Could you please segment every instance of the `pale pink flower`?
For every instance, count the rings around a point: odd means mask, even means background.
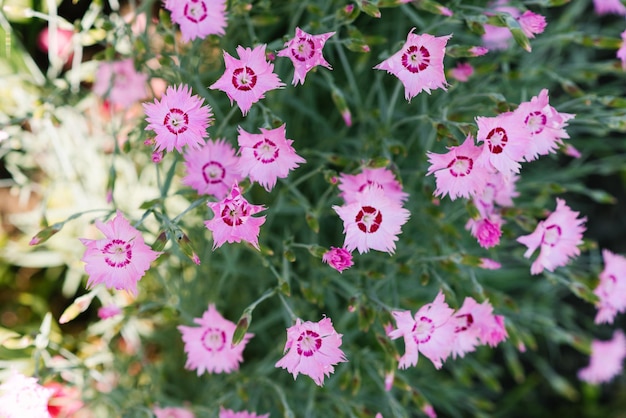
[[[489,170],[475,163],[482,152],[482,148],[474,145],[474,138],[469,134],[463,143],[458,146],[448,147],[449,152],[442,154],[427,152],[428,160],[430,164],[427,175],[435,174],[436,184],[435,196],[440,196],[444,197],[447,193],[452,201],[458,197],[469,198],[482,191],[489,175]]]
[[[621,65],[623,70],[626,71],[626,30],[621,33],[621,38],[622,40],[619,48],[616,54],[617,58],[621,59]]]
[[[193,148],[197,148],[204,144],[204,140],[208,135],[206,131],[212,120],[211,108],[207,105],[203,106],[204,100],[196,95],[191,95],[191,89],[186,85],[182,84],[176,87],[169,86],[160,101],[155,98],[153,103],[144,103],[143,105],[147,118],[148,126],[144,129],[153,131],[157,134],[154,139],[156,145],[155,150],[160,152],[164,149],[170,153],[175,147],[178,152],[182,152],[182,148],[186,145]]]
[[[384,61],[374,67],[374,69],[385,70],[399,78],[405,88],[405,98],[409,101],[421,91],[425,91],[430,94],[430,90],[440,88],[446,90],[446,84],[443,62],[447,42],[452,35],[437,37],[427,34],[415,35],[412,28],[407,37],[407,40],[399,51]]]
[[[103,282],[107,288],[124,289],[134,295],[137,295],[137,282],[144,276],[150,265],[160,254],[152,250],[144,241],[140,232],[129,224],[121,212],[118,210],[115,218],[105,224],[99,220],[95,221],[96,226],[106,237],[98,240],[82,238],[79,240],[87,247],[81,260],[86,263],[85,269],[89,277],[87,286],[91,287]]]
[[[459,62],[456,67],[450,70],[450,76],[460,82],[467,82],[474,72],[474,69],[472,65],[466,62]]]
[[[488,168],[492,167],[501,172],[506,176],[519,172],[521,166],[520,163],[523,159],[529,145],[529,141],[525,125],[519,114],[509,112],[500,114],[496,117],[477,117],[476,120],[478,127],[477,142],[484,142],[482,153],[478,159],[479,164]]]
[[[509,46],[509,42],[512,37],[511,31],[506,27],[502,27],[486,24],[482,27],[484,27],[485,32],[482,36],[483,43],[487,48],[497,50],[506,50]],[[521,14],[518,8],[507,6],[507,2],[497,2],[501,4],[493,8],[494,11],[510,14],[512,17],[517,19]]]
[[[44,387],[38,384],[36,378],[31,377],[27,377],[20,373],[14,371],[5,382],[0,385],[0,402],[2,418],[49,418],[51,417],[48,411],[48,404],[49,400],[53,394],[53,390]]]
[[[605,248],[602,252],[604,263],[604,268],[599,277],[599,282],[597,286],[594,290],[594,294],[598,296],[599,300],[597,304],[598,310],[595,320],[596,324],[605,323],[613,323],[614,318],[617,313],[622,313],[626,311],[626,257],[615,254]]]
[[[497,270],[501,268],[501,263],[498,262],[494,260],[487,258],[480,258],[480,264],[477,266],[483,269],[490,270]]]
[[[590,362],[588,366],[578,371],[578,378],[592,384],[597,384],[609,382],[615,377],[621,374],[623,367],[623,362],[626,357],[626,338],[622,330],[615,330],[612,339],[607,341],[593,340],[591,344],[591,349]]]
[[[347,361],[343,352],[340,348],[343,336],[335,331],[330,318],[325,317],[318,322],[307,321],[303,322],[298,318],[295,324],[287,329],[287,339],[284,350],[285,356],[277,362],[275,366],[287,369],[296,378],[299,373],[307,375],[313,379],[317,385],[322,386],[324,379],[334,372],[334,366],[339,363]]]
[[[185,368],[189,370],[196,370],[198,376],[206,372],[211,373],[230,373],[239,369],[239,365],[243,360],[243,350],[253,334],[246,333],[240,343],[235,346],[231,344],[236,325],[222,316],[216,309],[214,304],[210,304],[201,318],[195,318],[193,322],[200,326],[192,327],[182,325],[177,327],[181,333],[187,355]]]
[[[239,46],[236,48],[239,59],[233,57],[224,50],[225,70],[223,75],[214,83],[208,88],[221,90],[226,93],[230,100],[231,104],[236,101],[243,115],[245,116],[253,104],[264,98],[267,91],[283,87],[284,85],[279,78],[273,71],[274,65],[266,61],[265,53],[266,45],[262,44],[252,49]]]
[[[120,307],[114,304],[111,304],[100,307],[97,312],[98,317],[103,320],[106,319],[114,317],[122,313],[122,311]]]
[[[486,217],[490,216],[495,213],[496,205],[503,207],[511,207],[515,204],[512,199],[519,196],[515,186],[516,182],[520,179],[518,175],[504,176],[501,172],[495,171],[488,174],[485,185],[481,192],[473,197],[473,201],[481,216]]]
[[[197,38],[203,39],[209,35],[224,35],[226,26],[226,0],[165,0],[165,8],[171,12],[171,20],[179,25],[181,32],[183,42],[187,42],[192,41]]]
[[[497,345],[503,338],[502,336],[497,337],[496,334],[502,335],[500,331],[499,321],[504,318],[493,315],[493,308],[487,299],[479,305],[472,297],[466,297],[461,307],[453,316],[452,320],[455,324],[455,337],[452,349],[453,357],[459,356],[463,357],[465,353],[474,351],[476,346],[483,344]],[[504,330],[504,337],[506,336],[506,330]]]
[[[341,206],[333,206],[333,208],[343,221],[345,237],[344,248],[349,251],[356,249],[361,253],[367,252],[371,249],[391,253],[395,252],[395,243],[398,239],[397,235],[401,233],[401,226],[406,223],[410,215],[409,211],[403,208],[398,202],[387,197],[383,189],[373,186],[369,186],[357,194],[354,202]]]
[[[182,179],[182,183],[194,188],[200,194],[212,195],[219,199],[223,199],[228,193],[233,183],[240,181],[241,177],[239,171],[239,158],[235,155],[235,151],[231,145],[222,139],[222,140],[213,141],[209,140],[203,147],[198,149],[187,148],[184,157],[187,175]]]
[[[566,265],[570,259],[581,254],[578,245],[582,244],[582,238],[585,227],[586,217],[578,218],[579,212],[572,211],[563,199],[556,198],[557,204],[556,210],[543,221],[540,221],[533,233],[520,237],[516,240],[528,248],[523,257],[529,258],[537,248],[541,248],[539,255],[531,267],[531,274],[539,274],[545,269],[552,271],[557,267]]]
[[[615,14],[619,15],[626,16],[626,6],[619,0],[593,0],[594,8],[596,14],[600,15],[611,14]]]
[[[272,190],[278,178],[286,178],[291,170],[297,168],[299,164],[306,162],[304,158],[300,157],[292,146],[293,140],[286,138],[286,128],[284,124],[274,129],[268,129],[260,128],[261,134],[252,134],[239,127],[238,143],[240,148],[239,170],[242,176],[248,176],[252,181],[256,181],[268,191]]]
[[[120,61],[108,62],[103,62],[99,64],[95,77],[93,88],[94,93],[108,100],[112,104],[127,108],[139,101],[147,97],[147,75],[136,71],[133,59],[128,58]]]
[[[372,186],[380,188],[384,191],[385,196],[401,204],[407,200],[409,195],[403,191],[402,186],[391,171],[383,167],[379,168],[363,168],[361,173],[354,175],[342,173],[340,174],[338,187],[341,192],[339,195],[343,198],[346,203],[353,203],[357,198],[358,193],[362,192],[367,187]]]
[[[413,317],[410,311],[392,311],[396,324],[396,328],[387,334],[391,339],[404,338],[405,354],[400,358],[399,367],[403,369],[417,364],[419,352],[428,358],[434,365],[438,369],[442,367],[442,363],[450,355],[455,337],[455,322],[451,319],[454,312],[445,302],[443,293],[440,291],[432,303],[422,306]]]
[[[498,245],[502,234],[501,227],[501,221],[497,215],[492,215],[490,218],[470,219],[465,229],[469,229],[471,234],[476,238],[480,246],[484,248],[490,248]]]
[[[220,407],[219,418],[269,418],[269,413],[261,415],[257,415],[256,413],[252,413],[247,411],[240,411],[238,412]]]
[[[253,245],[256,249],[259,249],[258,238],[260,227],[265,221],[265,216],[255,217],[252,216],[266,209],[261,205],[252,205],[242,195],[238,185],[234,184],[228,196],[218,202],[208,202],[207,205],[214,212],[214,216],[210,221],[205,221],[205,225],[213,234],[213,250],[219,247],[225,242],[232,243],[237,242],[246,241]]]
[[[295,87],[298,83],[304,84],[306,75],[310,70],[319,65],[332,70],[331,65],[323,58],[322,51],[326,41],[336,32],[330,32],[317,35],[312,35],[296,27],[295,37],[289,41],[285,43],[285,49],[278,52],[278,56],[290,58],[294,66],[294,75],[292,83]]]
[[[566,143],[563,152],[567,155],[574,158],[580,158],[582,155],[578,149],[577,149],[572,145],[568,143],[567,145]]]
[[[154,407],[153,412],[157,418],[196,418],[193,412],[186,408],[178,407],[168,407],[162,408],[158,407]]]
[[[544,31],[547,24],[545,17],[539,14],[527,10],[520,16],[517,19],[524,34],[529,38],[534,38],[536,34],[540,34]]]
[[[348,269],[354,264],[352,260],[352,256],[351,252],[343,248],[332,247],[327,251],[326,251],[322,257],[322,261],[326,263],[339,272],[342,273],[342,271]]]

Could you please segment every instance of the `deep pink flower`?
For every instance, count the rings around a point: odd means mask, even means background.
[[[274,65],[266,61],[265,53],[266,45],[262,44],[252,49],[239,46],[236,48],[239,59],[233,57],[224,50],[225,70],[223,75],[213,84],[208,88],[221,90],[226,93],[230,100],[231,104],[235,101],[245,117],[253,103],[263,99],[266,92],[275,89],[285,86],[273,71]]]
[[[269,413],[261,415],[257,415],[256,413],[252,413],[247,411],[241,411],[237,412],[228,409],[220,408],[219,418],[269,418]]]
[[[611,14],[615,14],[619,15],[626,16],[626,6],[619,0],[593,0],[594,8],[596,14],[600,15]]]
[[[362,192],[358,193],[354,202],[341,206],[333,206],[333,208],[343,221],[345,237],[344,248],[349,251],[356,249],[361,253],[367,252],[371,249],[391,253],[395,252],[395,243],[398,239],[397,235],[401,233],[401,226],[408,220],[410,213],[397,202],[387,197],[383,189],[375,186],[368,186]]]
[[[299,373],[307,375],[313,379],[317,385],[322,386],[324,379],[334,372],[334,366],[339,363],[347,361],[343,352],[340,348],[343,336],[335,331],[330,318],[325,317],[318,322],[307,321],[303,322],[298,318],[295,324],[287,329],[287,339],[284,350],[285,354],[283,358],[278,361],[275,366],[287,369],[296,378]]]
[[[470,232],[477,240],[480,246],[484,248],[490,248],[498,245],[502,234],[501,227],[501,221],[497,215],[493,215],[490,217],[477,219],[479,220],[470,219],[466,228],[470,230]]]
[[[147,82],[148,76],[135,70],[134,62],[132,58],[128,58],[120,61],[108,62],[103,62],[99,64],[95,77],[95,81],[93,86],[93,90],[97,95],[109,100],[111,104],[126,108],[147,97]]]
[[[260,128],[261,134],[252,134],[239,127],[238,143],[239,143],[241,157],[239,163],[239,169],[242,176],[248,176],[252,181],[256,181],[269,191],[274,187],[278,178],[286,178],[291,170],[295,169],[299,164],[307,162],[296,153],[292,146],[293,140],[286,138],[286,131],[285,124],[275,129],[268,129]]]
[[[124,289],[134,295],[137,295],[137,283],[150,267],[151,262],[157,258],[160,253],[153,251],[144,241],[140,232],[129,224],[121,212],[118,210],[115,218],[105,224],[99,220],[95,221],[96,227],[104,234],[106,238],[96,240],[81,238],[80,241],[87,247],[81,260],[86,263],[85,269],[89,277],[87,286],[91,287],[103,282],[107,288]]]
[[[157,418],[196,418],[193,412],[186,408],[178,407],[168,407],[162,408],[158,407],[154,407],[153,411],[156,417]]]
[[[622,330],[615,330],[612,339],[607,341],[593,340],[591,344],[591,353],[589,365],[578,372],[578,378],[592,384],[598,384],[611,381],[616,376],[620,375],[623,369],[623,362],[626,357],[626,338]]]
[[[582,238],[585,227],[586,217],[578,218],[579,212],[574,212],[567,206],[565,201],[557,198],[557,209],[543,221],[540,221],[533,233],[519,237],[517,241],[528,247],[523,257],[529,258],[536,249],[540,248],[539,256],[531,265],[531,274],[539,274],[545,269],[552,271],[557,267],[566,265],[572,257],[578,256],[580,252],[578,245],[582,244]]]
[[[24,418],[28,417],[47,418],[51,418],[48,409],[48,403],[50,398],[53,394],[53,390],[44,387],[38,384],[36,379],[32,377],[27,377],[20,373],[14,371],[0,387],[0,402],[2,418]]]
[[[175,147],[179,153],[185,145],[193,148],[197,148],[204,144],[204,140],[207,136],[206,128],[211,124],[212,109],[207,105],[202,106],[205,100],[195,95],[191,96],[191,89],[186,85],[182,84],[176,87],[169,86],[159,102],[156,98],[153,103],[143,103],[148,123],[146,130],[153,130],[156,134],[154,140],[156,145],[155,150],[160,151],[164,149],[171,152]]]
[[[373,186],[380,188],[384,191],[385,196],[399,204],[403,203],[407,200],[409,195],[403,191],[402,186],[391,171],[383,167],[379,168],[363,168],[361,173],[354,175],[341,173],[338,187],[341,192],[340,195],[346,203],[353,203],[357,198],[358,193],[362,192],[366,187]]]
[[[467,82],[469,78],[473,75],[474,69],[470,63],[464,62],[459,62],[456,67],[450,70],[450,76],[454,78],[460,82]]]
[[[614,318],[617,313],[622,313],[626,311],[626,257],[615,254],[605,248],[602,252],[604,263],[604,268],[599,277],[599,283],[593,292],[598,296],[599,300],[597,304],[598,310],[595,320],[596,324],[605,323],[613,323]]]
[[[230,373],[239,369],[239,365],[243,360],[243,350],[253,334],[247,332],[240,343],[235,346],[232,345],[232,338],[236,327],[235,323],[224,318],[216,309],[214,304],[210,304],[201,318],[195,318],[194,322],[200,326],[192,327],[182,325],[177,327],[181,333],[187,358],[185,368],[189,370],[196,370],[198,376],[206,372],[211,373]]]
[[[443,294],[440,290],[433,302],[422,306],[413,317],[410,311],[392,311],[396,324],[396,328],[387,334],[391,339],[404,338],[405,354],[400,358],[399,367],[403,369],[417,364],[419,352],[428,358],[434,365],[438,369],[442,367],[442,363],[450,355],[455,337],[455,321],[451,320],[454,311],[445,303]]]
[[[48,401],[48,412],[52,418],[65,418],[74,417],[74,414],[80,410],[85,405],[81,400],[81,391],[76,387],[68,386],[58,382],[51,381],[45,384],[44,387],[52,391],[52,393]]]
[[[107,305],[106,305],[99,308],[97,314],[99,318],[103,320],[106,319],[114,317],[122,313],[122,311],[120,307],[112,303]]]
[[[203,39],[209,35],[224,35],[227,24],[226,19],[226,0],[165,0],[165,8],[171,12],[171,20],[179,25],[181,32],[183,42],[188,42],[197,38]]]
[[[621,33],[621,38],[622,40],[619,48],[616,54],[617,58],[621,59],[621,65],[623,70],[626,71],[626,30]]]
[[[496,117],[477,117],[476,120],[478,127],[477,142],[484,142],[482,153],[478,159],[479,164],[488,168],[492,167],[508,176],[514,173],[518,173],[521,167],[520,163],[523,159],[529,144],[528,136],[525,125],[519,114],[509,112],[500,114]]]
[[[235,155],[235,151],[231,145],[222,139],[222,140],[213,141],[209,140],[203,147],[198,149],[187,148],[184,156],[187,175],[182,179],[182,183],[194,188],[200,194],[214,195],[217,199],[223,199],[228,193],[233,183],[240,181],[241,177],[239,171],[239,158]]]
[[[328,264],[340,273],[344,270],[348,269],[354,264],[352,260],[352,256],[351,252],[343,248],[332,247],[327,251],[325,252],[322,258],[323,262]]]
[[[294,66],[294,75],[292,83],[295,87],[298,83],[304,84],[306,75],[310,70],[319,65],[332,70],[331,66],[323,57],[322,52],[325,42],[336,32],[330,32],[317,35],[312,35],[296,27],[295,37],[289,41],[285,43],[285,49],[278,52],[278,56],[290,58]]]
[[[544,31],[547,24],[545,17],[539,14],[527,10],[520,16],[517,19],[523,32],[529,38],[534,38],[536,34],[540,34]]]
[[[430,90],[440,88],[446,90],[447,83],[445,78],[443,62],[447,42],[452,35],[437,37],[427,34],[415,35],[412,28],[409,33],[406,41],[401,50],[374,67],[374,69],[385,70],[399,78],[405,88],[405,98],[409,101],[421,91],[425,91],[430,94]]]

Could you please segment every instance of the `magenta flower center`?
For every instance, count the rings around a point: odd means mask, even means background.
[[[412,334],[415,342],[418,344],[422,344],[426,343],[430,340],[435,328],[433,321],[429,317],[422,316],[416,322],[412,330]]]
[[[367,180],[366,182],[359,187],[358,191],[361,192],[367,187],[370,186],[374,186],[383,189],[383,186],[380,184],[376,182],[371,180]]]
[[[247,205],[236,205],[232,203],[227,203],[222,211],[221,215],[222,219],[227,225],[232,226],[238,226],[242,224],[244,220],[241,218],[248,216],[248,209]]]
[[[458,156],[452,160],[448,165],[449,170],[452,176],[457,177],[463,177],[468,175],[471,173],[473,166],[473,161],[471,158],[463,156]]]
[[[533,135],[541,133],[545,127],[547,121],[547,117],[543,113],[539,111],[533,111],[526,116],[525,121],[526,126],[528,127]]]
[[[551,225],[546,227],[542,238],[542,244],[544,244],[552,247],[556,246],[562,234],[562,231],[559,225]]]
[[[207,351],[212,352],[219,352],[225,347],[226,343],[226,333],[222,330],[218,328],[214,328],[208,327],[203,334],[201,340],[203,346]]]
[[[502,127],[497,127],[492,129],[487,136],[487,142],[489,150],[494,154],[498,154],[502,152],[508,141],[508,137],[506,132]]]
[[[226,171],[223,165],[215,161],[211,161],[203,165],[202,170],[202,174],[204,181],[208,184],[213,184],[220,183],[224,179]]]
[[[237,89],[241,91],[249,91],[254,88],[257,82],[257,76],[254,71],[250,67],[244,66],[245,67],[238,68],[233,71],[232,82],[233,86]]]
[[[165,117],[163,123],[170,132],[175,135],[184,133],[188,128],[189,122],[189,118],[187,114],[180,109],[176,108],[171,108]]]
[[[315,45],[313,40],[302,37],[297,40],[295,47],[292,47],[291,50],[292,56],[299,61],[304,62],[310,59],[314,56],[315,52]]]
[[[200,0],[192,0],[186,4],[183,11],[184,16],[190,21],[194,23],[199,23],[206,19],[208,15],[207,12],[207,7],[204,1]]]
[[[377,209],[371,206],[363,206],[360,211],[356,214],[355,221],[359,229],[363,232],[368,233],[374,233],[379,229],[383,219],[382,213]]]
[[[458,324],[455,328],[455,333],[457,333],[462,332],[467,330],[473,325],[474,321],[472,314],[468,313],[468,314],[457,315],[456,318],[460,319]]]
[[[300,334],[297,340],[297,345],[296,350],[298,354],[307,357],[311,356],[321,348],[322,344],[322,340],[318,333],[310,330],[306,330]]]
[[[408,70],[412,73],[417,73],[425,70],[429,66],[430,62],[430,54],[428,50],[423,46],[417,47],[416,45],[412,45],[406,49],[401,58],[402,65]]]
[[[265,164],[274,162],[278,158],[279,154],[279,149],[274,142],[266,138],[263,139],[263,140],[256,143],[253,147],[253,153],[255,158],[259,161]]]
[[[105,261],[110,267],[119,268],[123,268],[131,262],[132,256],[132,245],[121,239],[113,239],[105,245],[102,251]]]

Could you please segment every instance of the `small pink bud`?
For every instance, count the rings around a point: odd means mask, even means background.
[[[160,152],[155,151],[152,155],[152,159],[153,163],[157,164],[161,162],[163,157],[163,154]]]

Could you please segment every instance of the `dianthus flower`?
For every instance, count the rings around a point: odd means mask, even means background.
[[[207,134],[206,130],[213,120],[210,106],[206,105],[202,106],[205,100],[195,95],[191,96],[191,89],[186,85],[182,84],[176,87],[169,86],[159,102],[156,98],[153,103],[144,103],[143,105],[147,118],[148,126],[144,129],[153,131],[157,134],[154,139],[156,145],[155,150],[160,151],[164,149],[170,153],[175,147],[178,152],[182,152],[182,148],[186,145],[193,148],[197,148],[204,144]]]
[[[179,25],[181,32],[183,42],[188,42],[197,38],[203,39],[209,35],[224,35],[226,26],[226,0],[166,0],[164,7],[171,12],[171,20]]]
[[[188,148],[185,153],[184,157],[187,174],[181,182],[193,188],[200,194],[212,195],[219,199],[223,199],[228,193],[233,183],[238,182],[241,178],[239,171],[239,158],[235,155],[235,151],[231,145],[223,140],[212,141],[210,139],[202,148],[196,149]]]
[[[194,321],[199,327],[178,326],[178,330],[181,332],[187,354],[186,369],[191,370],[196,370],[198,377],[205,372],[211,373],[230,373],[239,369],[239,365],[243,360],[243,351],[247,343],[254,334],[246,333],[240,343],[235,346],[231,344],[236,325],[222,316],[216,309],[214,304],[210,304],[201,318],[195,318]]]
[[[486,183],[481,192],[473,197],[473,201],[481,216],[486,217],[491,216],[495,211],[496,205],[503,207],[511,207],[515,204],[512,199],[520,195],[516,190],[515,184],[519,179],[518,175],[505,176],[500,172],[496,171],[488,174],[486,178]]]
[[[493,214],[489,217],[476,219],[470,219],[466,227],[477,240],[480,246],[484,248],[490,248],[498,245],[502,234],[501,227],[502,222],[498,215]]]
[[[327,251],[326,251],[322,257],[322,261],[326,263],[339,272],[342,273],[342,271],[350,268],[354,264],[352,260],[352,253],[343,248],[332,247]]]
[[[619,0],[593,0],[594,8],[596,14],[600,15],[611,14],[615,14],[619,15],[626,16],[626,6]]]
[[[604,268],[599,277],[599,282],[597,286],[594,290],[594,294],[598,296],[599,300],[597,304],[598,310],[595,320],[596,324],[605,323],[612,323],[616,314],[626,312],[626,257],[615,254],[605,248],[602,252],[604,263]]]
[[[517,19],[524,34],[529,38],[534,38],[536,34],[541,34],[545,29],[547,25],[545,17],[539,14],[527,10],[520,16]]]
[[[520,163],[524,158],[529,142],[525,125],[519,114],[510,112],[500,114],[496,117],[477,117],[476,120],[478,127],[477,142],[484,142],[482,154],[478,157],[478,163],[483,166],[488,168],[492,167],[501,172],[506,176],[519,172],[521,166]]]
[[[153,411],[156,417],[157,418],[196,418],[193,412],[185,408],[179,407],[168,407],[162,408],[158,407],[154,407]]]
[[[626,71],[626,30],[621,33],[621,38],[622,40],[619,48],[616,54],[617,58],[619,58],[621,61],[622,70]]]
[[[266,45],[262,44],[252,49],[239,46],[236,48],[239,59],[233,57],[224,50],[225,70],[223,75],[214,83],[208,88],[221,90],[226,93],[230,100],[231,104],[236,101],[243,115],[245,116],[253,104],[265,97],[264,95],[267,91],[283,87],[284,85],[273,71],[274,65],[266,61],[265,53]]]
[[[487,344],[494,345],[500,342],[502,338],[498,339],[493,337],[494,328],[498,328],[498,321],[493,314],[493,308],[487,299],[480,304],[470,297],[466,297],[460,309],[453,315],[452,320],[455,324],[455,336],[452,349],[453,357],[459,356],[463,357],[465,353],[474,351],[476,346],[480,344]],[[504,330],[504,337],[506,337],[506,330]]]
[[[336,32],[330,32],[317,35],[312,35],[296,27],[295,37],[289,41],[285,43],[285,49],[278,52],[278,56],[290,58],[294,66],[294,75],[292,83],[295,87],[298,83],[304,84],[306,75],[310,70],[319,65],[332,70],[331,66],[323,57],[322,52],[325,42]]]
[[[47,418],[51,417],[48,411],[48,403],[50,398],[53,394],[53,390],[44,387],[38,384],[36,379],[31,377],[27,377],[18,372],[13,372],[4,383],[0,385],[0,402],[2,418],[24,418],[28,417],[37,418]]]
[[[269,413],[261,415],[257,415],[257,414],[253,412],[243,411],[236,412],[232,410],[221,408],[220,407],[219,418],[269,418]]]
[[[588,366],[578,371],[578,378],[592,384],[598,384],[611,381],[616,376],[620,375],[623,369],[623,362],[626,357],[626,338],[622,330],[616,330],[613,334],[613,338],[607,341],[593,340],[591,344],[591,351],[590,362]]]
[[[394,201],[400,204],[406,201],[409,195],[403,191],[402,186],[395,177],[393,172],[383,167],[379,168],[363,168],[361,173],[354,175],[342,173],[340,174],[338,187],[341,192],[340,195],[346,203],[353,203],[357,198],[358,193],[362,192],[366,187],[373,186],[380,188],[384,191],[385,196]]]
[[[516,240],[528,248],[523,257],[529,258],[536,249],[540,248],[540,254],[531,266],[531,274],[539,274],[545,269],[552,271],[557,267],[566,265],[572,257],[578,256],[580,252],[578,245],[582,244],[582,238],[585,227],[586,218],[577,218],[580,212],[574,212],[567,206],[565,201],[557,198],[557,209],[543,221],[540,221],[533,233],[520,237]]]
[[[490,49],[501,50],[506,50],[509,46],[509,40],[513,37],[509,28],[486,24],[483,26],[485,32],[482,36],[482,39],[485,46]],[[509,2],[503,2],[499,1],[493,10],[502,13],[506,13],[517,19],[521,13],[517,8],[505,5]],[[491,15],[489,12],[487,15]]]
[[[57,382],[52,381],[45,384],[44,387],[52,391],[51,396],[48,401],[48,412],[52,418],[73,417],[75,413],[79,411],[85,404],[81,401],[81,392],[77,387],[73,387]]]
[[[242,195],[238,185],[234,183],[229,195],[219,202],[208,202],[207,204],[214,214],[213,220],[205,221],[205,225],[213,234],[213,250],[219,247],[225,242],[231,243],[236,242],[246,241],[253,245],[255,248],[259,249],[258,238],[260,227],[265,221],[265,216],[257,217],[251,216],[265,210],[264,206],[250,204]]]
[[[450,70],[450,76],[460,82],[467,82],[469,78],[473,75],[474,69],[472,65],[466,62],[458,63],[456,67]]]
[[[262,134],[252,134],[239,127],[238,143],[240,148],[240,154],[239,169],[242,176],[248,176],[252,181],[256,181],[268,191],[272,190],[278,178],[286,178],[291,170],[295,169],[299,164],[307,162],[296,153],[292,146],[293,140],[286,138],[286,131],[285,124],[275,129],[268,129],[260,128]]]
[[[287,329],[287,339],[284,350],[285,355],[274,366],[286,369],[296,378],[299,373],[307,375],[313,379],[317,385],[322,386],[324,379],[334,372],[334,366],[339,363],[347,361],[343,352],[340,348],[343,336],[335,331],[330,318],[326,317],[317,322],[306,321],[302,322],[298,317],[295,324]]]
[[[403,369],[417,365],[419,352],[428,358],[434,365],[438,369],[442,367],[442,363],[450,355],[455,337],[455,322],[451,319],[454,312],[445,302],[443,293],[440,291],[432,303],[422,306],[413,317],[410,311],[393,311],[392,314],[396,322],[396,329],[391,330],[388,335],[391,339],[404,338],[405,354],[400,358],[399,367]]]
[[[93,90],[97,95],[107,99],[112,104],[127,108],[147,96],[147,88],[146,90],[148,76],[135,70],[134,62],[132,58],[128,58],[120,61],[108,62],[103,62],[99,64],[95,77],[93,86]]]
[[[106,238],[96,240],[81,238],[80,241],[87,247],[81,260],[86,263],[85,270],[89,276],[88,288],[104,282],[106,288],[125,289],[133,295],[137,295],[137,283],[150,267],[151,262],[157,258],[160,253],[153,251],[144,241],[140,232],[131,225],[118,210],[116,217],[105,224],[99,220],[95,221],[96,227],[104,234]]]
[[[407,40],[399,51],[384,61],[374,67],[374,69],[385,70],[399,78],[405,88],[405,98],[409,101],[421,91],[425,91],[430,94],[430,90],[440,88],[446,90],[447,83],[445,78],[443,62],[447,42],[452,35],[437,37],[427,34],[415,35],[412,28],[407,37]]]

